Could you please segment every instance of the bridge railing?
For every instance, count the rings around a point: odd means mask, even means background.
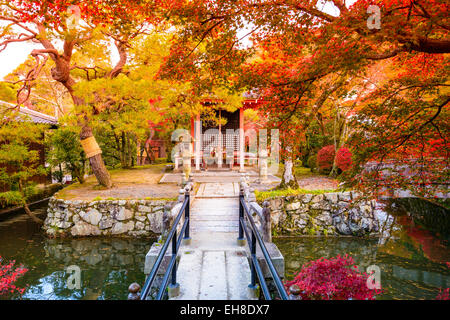
[[[182,240],[189,240],[190,238],[189,230],[190,210],[190,195],[189,190],[186,190],[183,204],[177,216],[174,221],[173,225],[150,273],[142,289],[140,296],[140,300],[146,300],[149,294],[162,262],[170,243],[172,250],[172,255],[166,271],[164,275],[155,300],[161,300],[163,297],[169,281],[170,280],[169,288],[176,291],[179,286],[177,282],[177,271],[176,262],[178,251],[181,245]],[[184,215],[184,222],[178,235],[177,229],[183,215]]]
[[[245,201],[243,192],[241,190],[239,197],[239,236],[238,240],[244,240],[244,233],[249,246],[251,257],[250,265],[251,275],[251,282],[249,287],[255,289],[257,278],[258,277],[262,292],[266,300],[271,300],[272,298],[263,272],[256,255],[256,245],[259,244],[264,259],[270,272],[279,295],[282,300],[290,300],[281,279],[273,263],[266,247],[248,207]]]

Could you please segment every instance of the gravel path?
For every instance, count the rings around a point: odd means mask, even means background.
[[[336,189],[338,186],[338,181],[335,179],[330,178],[325,176],[314,176],[310,177],[306,177],[297,179],[300,188],[308,190],[327,190]]]

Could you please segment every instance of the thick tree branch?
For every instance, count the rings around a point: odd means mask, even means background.
[[[123,70],[123,68],[125,65],[127,61],[127,50],[128,44],[126,41],[120,40],[115,40],[115,45],[118,51],[119,55],[119,60],[113,69],[109,72],[107,76],[110,78],[114,78],[118,76]]]

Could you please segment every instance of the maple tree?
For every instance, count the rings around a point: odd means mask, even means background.
[[[328,145],[319,150],[318,155],[317,154],[319,168],[322,170],[331,170],[332,168],[336,152],[334,145]]]
[[[352,165],[352,155],[348,148],[343,147],[338,150],[336,156],[335,162],[337,166],[340,170],[345,171],[350,169]]]
[[[27,73],[25,77],[16,81],[22,85],[18,91],[17,98],[18,105],[24,103],[30,96],[33,84],[46,64],[50,60],[52,64],[51,73],[52,78],[64,86],[70,95],[77,110],[77,117],[81,140],[89,139],[96,144],[93,134],[89,116],[98,111],[92,106],[88,106],[84,100],[75,92],[75,85],[82,80],[88,81],[99,78],[108,79],[113,79],[123,72],[128,56],[129,42],[141,34],[148,32],[149,28],[160,20],[153,10],[160,5],[159,1],[77,1],[75,6],[73,2],[68,0],[54,1],[20,0],[8,1],[0,1],[0,20],[4,23],[0,30],[0,50],[3,51],[10,43],[25,42],[38,43],[42,48],[32,50],[31,55],[35,60],[35,65]],[[97,153],[89,158],[90,165],[99,183],[108,188],[112,187],[112,182],[101,155]],[[120,59],[112,68],[108,60],[108,44],[111,40],[114,44]],[[92,52],[104,52],[97,61],[93,61]],[[58,44],[62,44],[62,49],[58,49]],[[82,57],[75,59],[77,55]]]
[[[302,267],[293,280],[285,282],[288,289],[293,285],[297,285],[300,290],[300,297],[304,300],[375,300],[377,295],[381,293],[382,289],[369,289],[367,285],[369,274],[359,272],[352,257],[346,255],[342,257],[339,256],[329,259],[322,258],[309,262]]]
[[[29,96],[26,101],[23,101],[23,106],[42,113],[54,116],[58,118],[69,112],[73,105],[72,99],[66,88],[60,83],[53,80],[51,73],[52,66],[51,63],[46,63],[42,68],[39,74],[32,84],[32,89]],[[29,71],[35,67],[35,61],[33,57],[29,56],[25,61],[5,77],[5,81],[0,83],[5,87],[10,87],[14,93],[10,97],[6,96],[2,100],[12,103],[17,103],[17,91],[22,88],[20,80],[26,78]],[[24,97],[22,93],[20,97]]]
[[[32,51],[36,64],[20,83],[25,84],[19,89],[18,100],[29,98],[30,87],[47,60],[54,61],[51,76],[68,90],[77,109],[80,139],[93,137],[91,119],[107,110],[116,113],[117,102],[124,101],[108,88],[126,84],[130,69],[129,51],[135,45],[139,46],[138,36],[148,32],[148,28],[168,19],[173,27],[172,45],[157,76],[161,80],[189,82],[188,99],[205,98],[220,87],[236,93],[246,89],[256,93],[266,102],[261,107],[261,114],[268,118],[267,127],[281,130],[282,152],[286,164],[283,185],[296,184],[291,171],[291,162],[303,152],[305,161],[322,147],[332,143],[337,151],[345,144],[354,156],[352,169],[345,172],[350,184],[370,186],[374,194],[387,185],[404,188],[412,188],[422,194],[433,190],[429,185],[442,186],[448,175],[448,127],[444,121],[448,116],[448,54],[450,50],[448,2],[443,0],[424,1],[396,0],[319,1],[307,0],[236,0],[106,1],[81,1],[77,3],[83,23],[74,28],[65,20],[72,1],[2,1],[0,19],[8,23],[2,30],[0,51],[13,42],[30,41],[39,43],[44,47]],[[371,161],[382,164],[393,160],[407,162],[416,173],[407,175],[395,174],[390,181],[367,169],[367,163]],[[100,154],[90,158],[91,167],[102,185],[112,186]],[[120,59],[114,67],[110,66],[105,43],[111,38],[114,42]],[[371,14],[367,8],[374,5],[380,10],[380,28],[368,27]],[[324,140],[311,147],[311,133],[317,129]],[[87,92],[101,84],[104,88],[87,98],[77,84]],[[248,47],[242,42],[245,37],[251,37],[252,46]],[[55,48],[56,41],[62,42],[62,53]],[[335,160],[330,174],[335,175],[338,168]],[[165,121],[152,121],[153,126]],[[83,82],[92,82],[91,89]]]
[[[10,261],[4,264],[2,257],[0,255],[0,296],[8,294],[16,293],[23,294],[26,288],[20,288],[15,285],[15,283],[19,277],[23,276],[28,270],[22,266],[14,268],[15,261]]]
[[[344,1],[292,1],[288,0],[250,1],[245,0],[199,1],[192,0],[174,10],[180,18],[182,36],[174,45],[174,60],[178,61],[177,68],[183,68],[185,61],[190,65],[234,65],[225,58],[239,62],[235,57],[249,55],[240,66],[242,76],[235,81],[236,86],[244,86],[258,92],[261,98],[267,101],[263,106],[263,112],[269,113],[273,126],[284,132],[283,149],[291,154],[286,159],[296,157],[298,141],[303,141],[311,123],[316,122],[323,133],[332,113],[336,118],[335,150],[346,144],[356,158],[347,175],[349,183],[365,188],[376,194],[386,186],[410,189],[420,194],[437,192],[429,186],[445,187],[448,176],[448,126],[446,122],[450,98],[448,90],[448,55],[450,51],[448,1],[375,0]],[[365,170],[369,161],[382,164],[393,159],[407,164],[416,172],[407,175],[395,174],[381,184],[378,174]],[[380,28],[368,28],[371,15],[368,11],[369,5],[376,5],[380,10]],[[246,27],[254,46],[250,50],[243,47],[240,40],[240,31]],[[196,47],[208,47],[208,55],[195,56]],[[386,70],[375,77],[371,73],[379,68]],[[323,9],[325,4],[334,8],[334,13]],[[257,57],[248,58],[255,51]],[[333,103],[336,110],[331,113]]]
[[[436,297],[436,300],[450,300],[450,288],[443,289],[441,288],[439,293]]]

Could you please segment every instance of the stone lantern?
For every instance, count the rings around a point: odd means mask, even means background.
[[[268,175],[268,154],[267,150],[260,150],[259,155],[259,178],[260,182],[262,182],[267,181]]]

